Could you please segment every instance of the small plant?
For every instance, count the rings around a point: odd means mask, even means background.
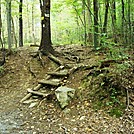
[[[116,70],[119,71],[115,73],[120,73],[127,70],[127,69],[132,67],[131,63],[127,61],[126,61],[122,64],[118,64],[117,63],[116,68],[115,72]]]
[[[0,73],[1,75],[4,71],[4,67],[2,66],[0,66]]]
[[[116,43],[111,41],[108,41],[107,36],[103,33],[102,32],[101,39],[101,47],[106,53],[108,59],[112,59],[116,60],[121,59],[128,59],[128,56],[125,52],[125,48],[121,48],[119,45],[119,44]]]
[[[108,111],[108,113],[112,116],[116,115],[114,116],[118,117],[121,117],[123,113],[122,109],[121,109],[117,107],[115,108],[113,108]]]
[[[89,89],[91,89],[88,94],[90,99],[91,101],[92,99],[93,109],[96,111],[100,109],[105,109],[105,111],[109,113],[112,117],[114,114],[117,118],[118,117],[122,116],[123,113],[125,108],[125,104],[124,100],[125,94],[124,90],[119,86],[117,82],[116,75],[111,75],[111,72],[107,71],[104,71],[103,74],[101,70],[99,73],[101,74],[97,74],[98,71],[95,71],[94,75],[90,76],[84,81],[84,85],[83,86]],[[91,80],[89,79],[90,77],[91,79]]]

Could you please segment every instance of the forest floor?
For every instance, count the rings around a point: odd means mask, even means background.
[[[79,45],[68,45],[64,46],[56,46],[55,50],[61,54],[57,57],[65,63],[72,66],[80,65],[81,67],[68,77],[65,82],[65,86],[76,89],[76,96],[71,102],[65,109],[61,109],[56,100],[54,96],[48,99],[36,98],[31,99],[27,105],[19,102],[27,93],[27,88],[33,88],[38,85],[37,81],[46,77],[47,72],[56,69],[58,65],[57,65],[46,56],[42,56],[42,62],[37,58],[30,56],[37,51],[37,47],[28,47],[20,48],[11,55],[6,58],[6,63],[3,67],[4,69],[1,68],[0,85],[0,133],[3,134],[116,134],[114,133],[123,134],[130,134],[134,133],[134,96],[133,92],[134,86],[134,69],[133,62],[134,64],[133,52],[128,53],[127,59],[123,60],[119,60],[119,64],[114,60],[110,60],[105,57],[107,57],[106,53],[99,52],[94,52],[91,47],[87,47]],[[96,103],[94,103],[94,98],[98,97],[104,97],[106,92],[105,91],[103,95],[99,92],[103,92],[102,89],[96,92],[92,89],[97,89],[101,86],[110,88],[109,84],[113,82],[117,83],[112,85],[121,87],[122,97],[119,93],[121,99],[119,103],[123,103],[124,109],[118,110],[117,115],[119,112],[119,118],[112,114],[111,112],[112,116],[108,113],[108,109],[118,107],[117,103],[110,101],[114,104],[112,106],[106,97],[106,99],[101,99]],[[109,81],[104,83],[104,81],[99,82],[100,78],[101,77],[105,78],[103,74],[107,75],[103,68],[107,68],[109,72],[107,77],[111,78],[111,74],[114,74],[112,70],[119,72],[115,66],[115,64],[121,65],[122,62],[132,67],[125,68],[124,65],[118,67],[124,67],[125,73],[117,75],[116,79],[112,78],[112,82]],[[99,107],[98,102],[105,103],[105,101],[108,101],[108,107]],[[116,91],[115,93],[113,97],[117,97]],[[127,97],[123,95],[127,92]],[[100,96],[96,96],[98,92]],[[84,65],[85,68],[80,68]],[[129,100],[126,105],[126,100]],[[32,106],[31,104],[37,104]]]

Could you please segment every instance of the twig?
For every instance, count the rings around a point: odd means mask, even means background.
[[[128,111],[129,107],[129,92],[127,88],[126,95],[127,95],[126,98],[127,96],[126,100],[127,108],[126,110]]]
[[[129,108],[129,93],[127,88],[126,90],[126,104],[127,106],[125,112],[122,117],[122,120],[124,118],[127,113],[127,112]]]

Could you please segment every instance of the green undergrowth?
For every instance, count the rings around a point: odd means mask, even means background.
[[[91,70],[90,69],[90,73],[85,78],[82,83],[82,87],[81,90],[86,90],[83,92],[86,92],[85,96],[89,99],[90,102],[92,102],[92,106],[95,111],[102,109],[106,112],[112,116],[121,117],[123,114],[126,107],[126,90],[129,82],[127,77],[125,76],[128,76],[130,68],[132,68],[132,66],[131,62],[127,61],[125,61],[121,63],[109,63],[109,64],[108,68],[107,66],[102,68],[98,67]]]
[[[4,72],[5,70],[3,66],[0,66],[0,77]]]

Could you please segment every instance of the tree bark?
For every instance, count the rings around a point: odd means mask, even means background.
[[[38,83],[40,84],[53,86],[59,86],[60,84],[60,83],[55,81],[49,80],[39,80]]]
[[[32,93],[28,93],[20,102],[22,103],[24,101],[28,99],[32,96]],[[32,90],[34,91],[38,91],[42,86],[43,85],[39,84]]]
[[[46,54],[47,53],[54,53],[53,46],[52,48],[51,35],[50,20],[50,0],[40,0],[41,17],[41,26],[42,30],[41,37],[41,41],[40,45],[39,50],[41,50],[41,52]]]
[[[132,44],[132,32],[131,29],[132,31],[131,22],[131,8],[130,4],[131,6],[131,2],[132,1],[128,0],[128,16],[127,14],[128,18],[128,29],[129,27],[128,36],[128,44]]]
[[[7,24],[8,38],[8,48],[10,52],[11,48],[11,0],[8,0],[6,4],[7,4]]]
[[[121,34],[123,39],[125,39],[124,36],[125,38],[124,29],[125,17],[125,12],[124,14],[125,10],[125,7],[124,0],[121,0],[122,4],[122,28],[121,26],[122,30],[121,29],[122,33],[123,34]]]
[[[84,30],[84,43],[86,46],[87,40],[87,35],[86,30],[87,32],[86,23],[86,13],[85,4],[85,0],[82,0],[82,4],[83,16]]]
[[[1,33],[2,29],[2,24],[1,11],[1,0],[0,1],[0,38],[2,38],[1,34],[2,32]]]
[[[94,10],[94,48],[96,51],[96,47],[97,48],[99,43],[98,34],[98,0],[93,0]]]
[[[108,16],[109,3],[109,0],[105,0],[105,8],[106,6],[105,10],[105,14],[103,28],[103,33],[106,33],[107,32],[107,28]]]
[[[46,97],[50,94],[46,94],[36,91],[35,91],[31,89],[27,89],[28,92],[32,94],[37,95],[42,97]]]
[[[116,4],[115,0],[112,0],[111,6],[112,10],[112,28],[113,32],[114,42],[117,43],[117,37],[116,33],[117,35],[116,30]]]
[[[88,13],[87,11],[87,16],[88,22],[87,20],[88,24],[88,29],[87,38],[87,42],[92,42],[92,37],[93,39],[92,35],[93,37],[92,32],[92,21],[91,12],[88,10],[91,9],[91,0],[87,0],[87,7]]]
[[[23,45],[23,25],[22,12],[22,8],[23,0],[20,0],[19,7],[19,47],[22,47]]]
[[[34,45],[36,45],[35,33],[34,22],[34,1],[32,4],[32,33]]]
[[[46,74],[50,75],[55,76],[67,76],[68,74],[68,72],[49,72]]]
[[[12,40],[14,38],[15,47],[17,48],[17,37],[16,36],[14,23],[13,17],[11,18],[12,24],[12,33],[13,37]]]
[[[1,11],[1,0],[0,1],[0,38],[1,48],[5,48],[4,47],[2,39],[2,24]]]

